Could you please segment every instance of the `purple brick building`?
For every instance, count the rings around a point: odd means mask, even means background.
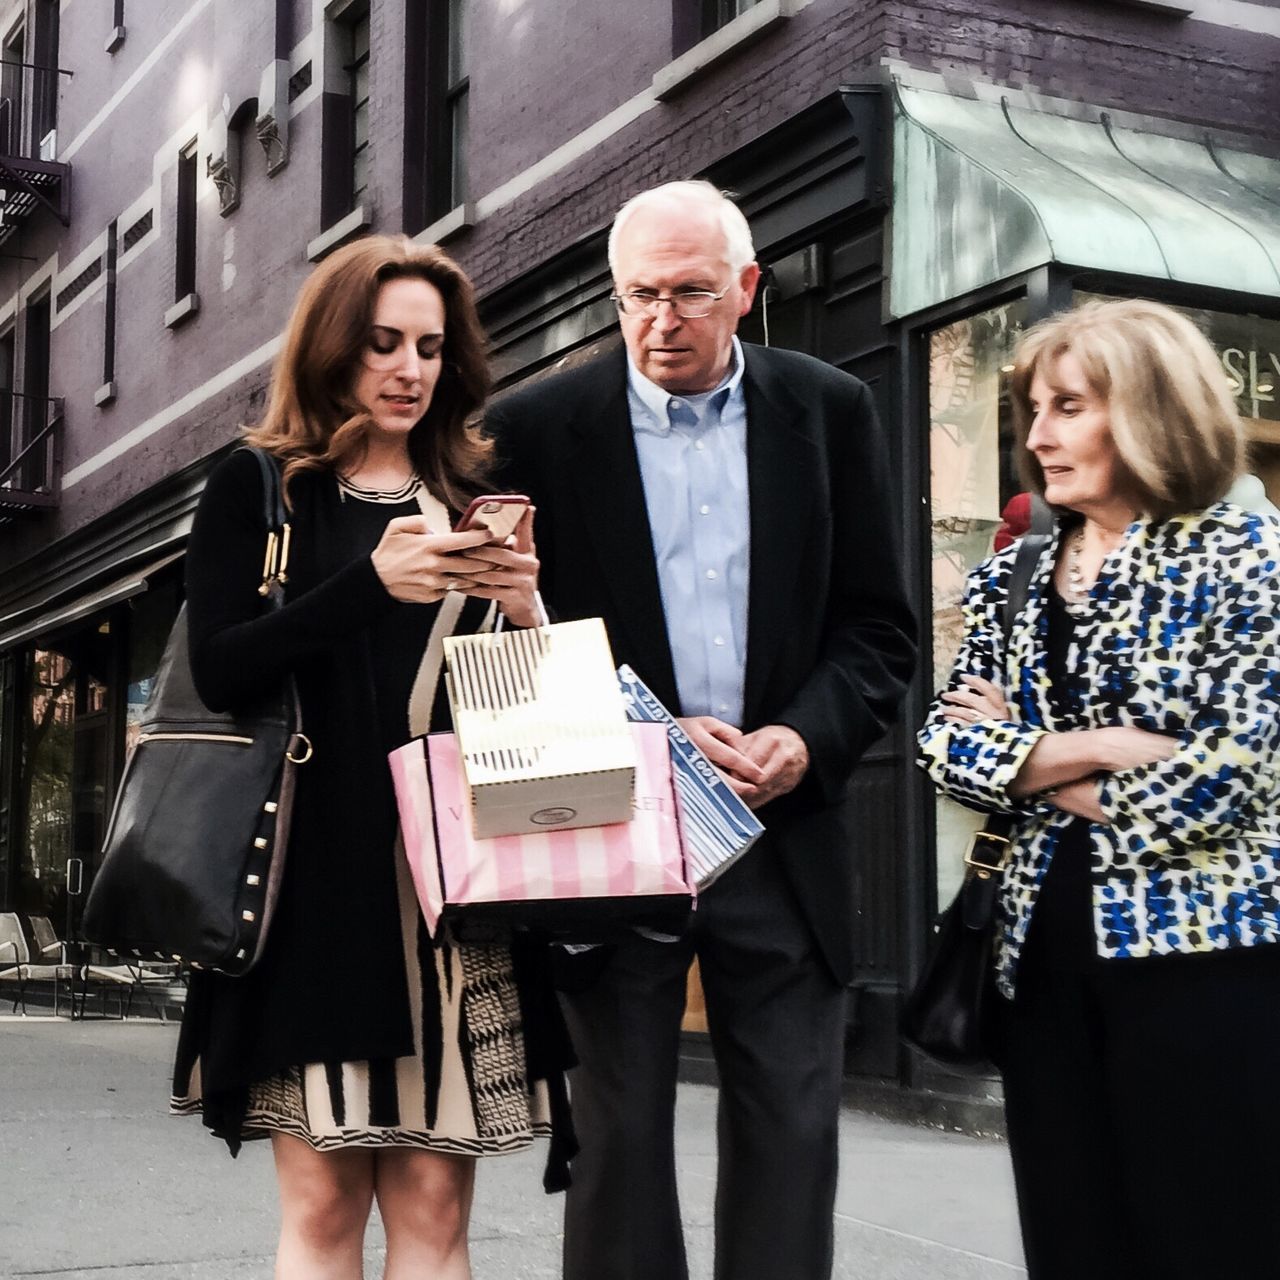
[[[1275,0],[925,0],[113,0],[0,0],[0,910],[47,916],[73,936],[131,736],[181,593],[181,556],[195,502],[211,462],[258,413],[290,302],[314,260],[365,231],[400,231],[448,245],[476,280],[502,389],[588,356],[616,340],[603,242],[612,211],[635,190],[671,178],[703,174],[739,194],[769,274],[746,336],[809,351],[868,380],[890,427],[914,592],[933,641],[902,726],[872,752],[855,778],[868,814],[859,850],[862,959],[849,1026],[849,1076],[857,1088],[955,1090],[899,1048],[895,1028],[901,991],[919,965],[936,901],[950,895],[970,818],[935,800],[912,766],[910,732],[957,640],[959,582],[988,548],[1014,481],[1000,384],[1019,328],[1087,294],[1146,294],[1187,308],[1217,346],[1254,440],[1253,467],[1280,501],[1280,4]]]

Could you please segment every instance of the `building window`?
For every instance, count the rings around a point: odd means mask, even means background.
[[[23,134],[25,57],[25,27],[20,25],[4,41],[2,54],[3,60],[0,77],[0,154],[17,157],[25,155]]]
[[[704,37],[718,30],[756,5],[761,0],[702,0],[702,33]]]
[[[175,301],[181,301],[195,292],[197,244],[197,144],[191,143],[179,156],[177,179],[175,282]]]
[[[435,221],[466,201],[468,193],[469,82],[466,39],[467,0],[449,0],[434,9],[432,29],[429,35],[428,134],[428,167],[427,213],[429,221]]]
[[[328,33],[329,50],[322,102],[321,223],[326,230],[343,221],[368,199],[372,148],[370,138],[370,79],[371,75],[370,10],[367,3],[353,4],[329,20]]]
[[[38,147],[38,157],[44,160],[53,160],[56,156],[56,132],[58,101],[59,18],[60,0],[38,0],[35,10],[35,23],[33,57],[36,66],[33,70],[33,138]]]
[[[1025,303],[1017,300],[937,328],[928,335],[930,488],[932,559],[933,689],[946,685],[962,636],[961,599],[968,572],[990,555],[1006,504],[1021,488],[1014,465],[1012,419],[1006,388],[1013,348],[1024,324]],[[963,854],[969,835],[980,827],[984,817],[940,795],[936,802],[938,902],[948,901],[960,884]]]
[[[14,409],[15,397],[14,393],[15,361],[16,349],[15,332],[12,328],[0,338],[0,474],[4,473],[18,452],[15,434],[19,418]]]
[[[369,13],[365,13],[351,24],[352,60],[349,65],[352,118],[352,206],[359,204],[367,192],[369,176],[370,144],[369,119],[370,77]]]
[[[114,219],[109,225],[107,233],[106,266],[107,275],[105,289],[104,314],[103,386],[108,387],[114,382],[115,374],[117,261],[118,255],[118,238],[117,223]]]
[[[51,296],[47,292],[27,303],[22,372],[18,440],[19,451],[32,444],[49,423],[51,305]],[[47,464],[50,453],[47,449],[38,448],[32,450],[18,468],[15,487],[26,492],[34,492],[47,488],[52,479]]]

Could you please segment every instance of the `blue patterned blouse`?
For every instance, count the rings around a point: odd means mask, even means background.
[[[1179,738],[1179,748],[1169,760],[1102,777],[1101,806],[1111,823],[1090,825],[1094,923],[1099,955],[1113,958],[1200,952],[1280,941],[1280,522],[1221,502],[1205,511],[1153,523],[1134,523],[1107,559],[1090,593],[1089,615],[1077,622],[1070,658],[1085,727],[1130,725]],[[970,574],[963,603],[965,636],[947,688],[958,688],[963,673],[984,677],[1004,689],[1012,718],[961,725],[943,720],[944,703],[936,699],[918,737],[921,763],[942,792],[973,808],[1015,814],[1019,820],[1001,894],[1003,926],[997,937],[997,984],[1009,997],[1040,884],[1071,817],[1041,799],[1011,797],[1007,790],[1039,737],[1070,726],[1056,724],[1048,689],[1046,596],[1055,561],[1052,544],[1042,554],[1005,654],[1000,617],[1016,546],[994,555]]]

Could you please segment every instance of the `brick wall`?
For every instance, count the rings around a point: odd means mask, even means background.
[[[848,80],[866,78],[886,58],[1128,111],[1171,117],[1259,135],[1266,145],[1280,142],[1280,115],[1273,109],[1280,40],[1229,28],[1091,0],[1034,4],[994,0],[927,0],[920,4],[817,0],[762,42],[742,51],[670,103],[660,104],[577,163],[501,210],[452,246],[484,293],[518,278],[562,247],[604,227],[623,198],[650,184],[699,172]],[[541,142],[548,124],[525,113],[503,122],[502,154],[533,159],[551,148]],[[564,51],[561,69],[581,65],[585,50],[578,45]],[[514,174],[495,173],[495,183]]]
[[[885,6],[885,53],[920,66],[980,75],[998,82],[1104,106],[1191,121],[1280,140],[1276,71],[1280,61],[1280,40],[1229,27],[1093,0],[1070,3],[1012,3],[1008,0],[929,0],[911,4],[890,0]]]

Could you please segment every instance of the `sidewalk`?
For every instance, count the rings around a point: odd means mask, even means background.
[[[195,1120],[170,1118],[164,1112],[175,1027],[140,1021],[82,1022],[0,1017],[0,1280],[270,1280],[275,1231],[275,1195],[268,1147],[252,1143],[234,1162]],[[899,1124],[847,1111],[842,1120],[842,1176],[838,1200],[836,1276],[843,1280],[1015,1280],[1023,1275],[1006,1149],[997,1142]],[[541,1147],[525,1154],[481,1163],[472,1234],[475,1280],[558,1280],[560,1199],[540,1191]],[[709,1278],[714,1177],[714,1090],[685,1084],[680,1093],[679,1166],[692,1280]],[[368,1280],[380,1276],[381,1234],[375,1222],[369,1235]]]

